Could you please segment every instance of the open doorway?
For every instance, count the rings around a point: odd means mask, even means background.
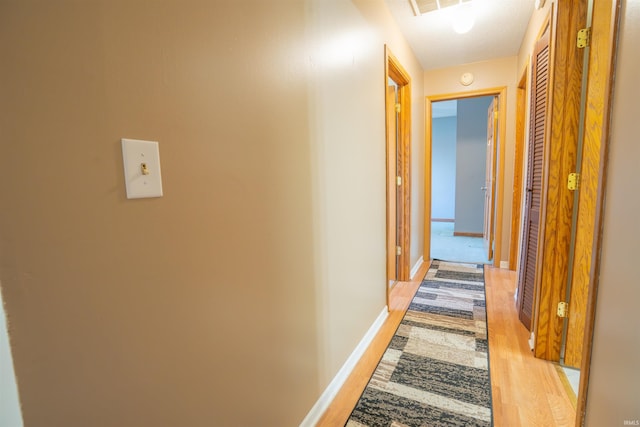
[[[452,259],[452,255],[433,254],[432,245],[432,236],[444,222],[453,222],[452,237],[479,237],[483,242],[485,256],[478,260],[465,257],[464,261],[489,263],[499,267],[502,254],[502,230],[504,194],[504,175],[505,149],[504,145],[506,130],[506,86],[489,89],[442,95],[435,95],[426,97],[426,121],[428,125],[426,136],[425,162],[429,172],[425,176],[425,217],[424,253],[427,258],[443,257]],[[449,187],[449,193],[454,194],[467,190],[476,192],[474,199],[486,200],[489,208],[488,221],[485,221],[484,202],[481,206],[479,215],[476,210],[466,209],[464,203],[449,211],[451,216],[443,217],[436,211],[432,211],[436,198],[434,187],[441,188],[432,185],[434,172],[440,165],[433,155],[434,130],[432,125],[434,105],[442,101],[456,101],[456,120],[458,120],[459,102],[469,100],[471,101],[486,98],[485,104],[492,101],[495,108],[491,114],[494,120],[489,120],[488,108],[484,108],[482,115],[482,127],[486,132],[482,142],[482,153],[480,154],[461,146],[462,155],[470,155],[479,162],[490,160],[492,167],[484,170],[492,172],[474,184],[465,183],[461,185],[457,184],[454,191]],[[467,215],[473,215],[480,224],[479,228],[465,230],[464,221]],[[489,128],[491,123],[491,139],[490,156],[487,156]],[[491,192],[489,197],[485,197],[485,186]],[[468,172],[465,166],[460,173]],[[456,228],[457,221],[460,221],[460,227]],[[449,110],[454,107],[449,103]],[[446,169],[451,173],[451,167]]]
[[[494,101],[494,96],[488,95],[478,97],[446,100],[433,102],[431,110],[431,148],[432,152],[431,171],[432,178],[431,185],[432,200],[431,207],[431,258],[453,261],[483,263],[490,263],[492,258],[491,233],[494,213],[491,200],[491,188],[494,184],[493,151],[494,145],[492,141],[494,113],[487,114]]]

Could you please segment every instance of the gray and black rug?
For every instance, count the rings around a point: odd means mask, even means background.
[[[491,393],[489,371],[484,276],[482,265],[436,261],[432,264],[375,371],[346,424],[347,427],[464,426],[492,426]]]

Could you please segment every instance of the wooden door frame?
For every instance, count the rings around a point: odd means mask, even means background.
[[[411,79],[409,74],[385,44],[384,54],[385,58],[385,78],[384,82],[385,94],[386,159],[387,192],[386,190],[387,210],[396,207],[396,194],[390,192],[393,177],[390,177],[390,158],[395,157],[390,155],[390,150],[396,150],[396,141],[390,141],[388,135],[389,123],[386,106],[391,102],[386,89],[390,78],[398,85],[398,101],[400,108],[398,123],[399,144],[397,164],[400,170],[396,171],[397,175],[402,178],[399,186],[400,198],[402,202],[401,216],[397,219],[400,232],[399,245],[401,249],[401,253],[398,258],[397,281],[410,281],[410,224],[411,202],[411,175],[410,171],[411,159]],[[396,234],[390,232],[389,216],[387,212],[387,251],[389,253],[390,239],[395,240]],[[391,287],[386,283],[387,306]],[[387,253],[387,260],[396,254]]]
[[[497,162],[496,195],[494,203],[495,209],[494,242],[493,265],[499,267],[502,251],[504,188],[504,177],[506,134],[507,86],[502,86],[471,91],[427,96],[425,100],[425,192],[424,239],[424,255],[427,259],[431,259],[431,249],[430,245],[431,231],[431,187],[432,179],[431,175],[432,159],[432,106],[433,102],[489,96],[496,96],[498,100],[498,118],[499,122],[498,131],[498,147],[494,147]]]
[[[516,118],[515,141],[513,191],[509,253],[509,270],[516,271],[519,257],[520,240],[522,221],[522,196],[523,184],[524,162],[525,136],[527,117],[527,89],[529,70],[529,64],[527,63],[518,84],[516,91]]]
[[[484,187],[485,191],[484,198],[484,211],[483,238],[486,242],[485,250],[487,254],[487,259],[490,260],[494,258],[494,241],[495,217],[496,175],[497,166],[495,165],[496,157],[497,142],[499,141],[499,135],[497,135],[496,123],[500,123],[495,113],[497,108],[499,112],[498,98],[495,95],[490,105],[491,113],[487,115],[487,146],[491,149],[491,153],[485,153],[486,162],[485,167],[485,180]],[[491,141],[489,144],[489,125],[491,130]],[[487,200],[487,190],[489,195]]]
[[[615,66],[615,56],[617,49],[618,34],[620,29],[621,0],[606,1],[602,0],[594,0],[594,19],[592,23],[592,49],[590,53],[596,60],[590,59],[588,71],[590,80],[587,97],[587,111],[585,121],[585,128],[590,128],[593,132],[585,132],[585,138],[600,138],[600,162],[598,166],[598,182],[595,206],[595,216],[588,290],[588,295],[583,342],[583,353],[577,405],[576,427],[583,426],[586,412],[591,361],[592,343],[595,325],[595,314],[599,281],[602,246],[602,232],[608,157],[608,149],[610,142],[610,127]],[[598,111],[598,106],[602,106],[602,112]],[[597,122],[600,112],[601,122]]]

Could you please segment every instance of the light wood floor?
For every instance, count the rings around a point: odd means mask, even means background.
[[[528,346],[528,331],[518,320],[514,302],[515,272],[486,266],[485,277],[487,292],[487,308],[494,423],[495,427],[548,427],[552,426],[565,427],[575,425],[575,409],[567,393],[565,386],[553,363],[534,358]],[[388,318],[378,334],[317,425],[330,427],[343,426],[367,383],[403,316],[428,267],[425,263],[412,282],[399,282],[392,291],[390,298],[390,312]]]

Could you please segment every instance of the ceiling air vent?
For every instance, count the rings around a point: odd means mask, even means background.
[[[426,13],[460,4],[465,3],[472,0],[409,0],[415,15],[418,16]]]

